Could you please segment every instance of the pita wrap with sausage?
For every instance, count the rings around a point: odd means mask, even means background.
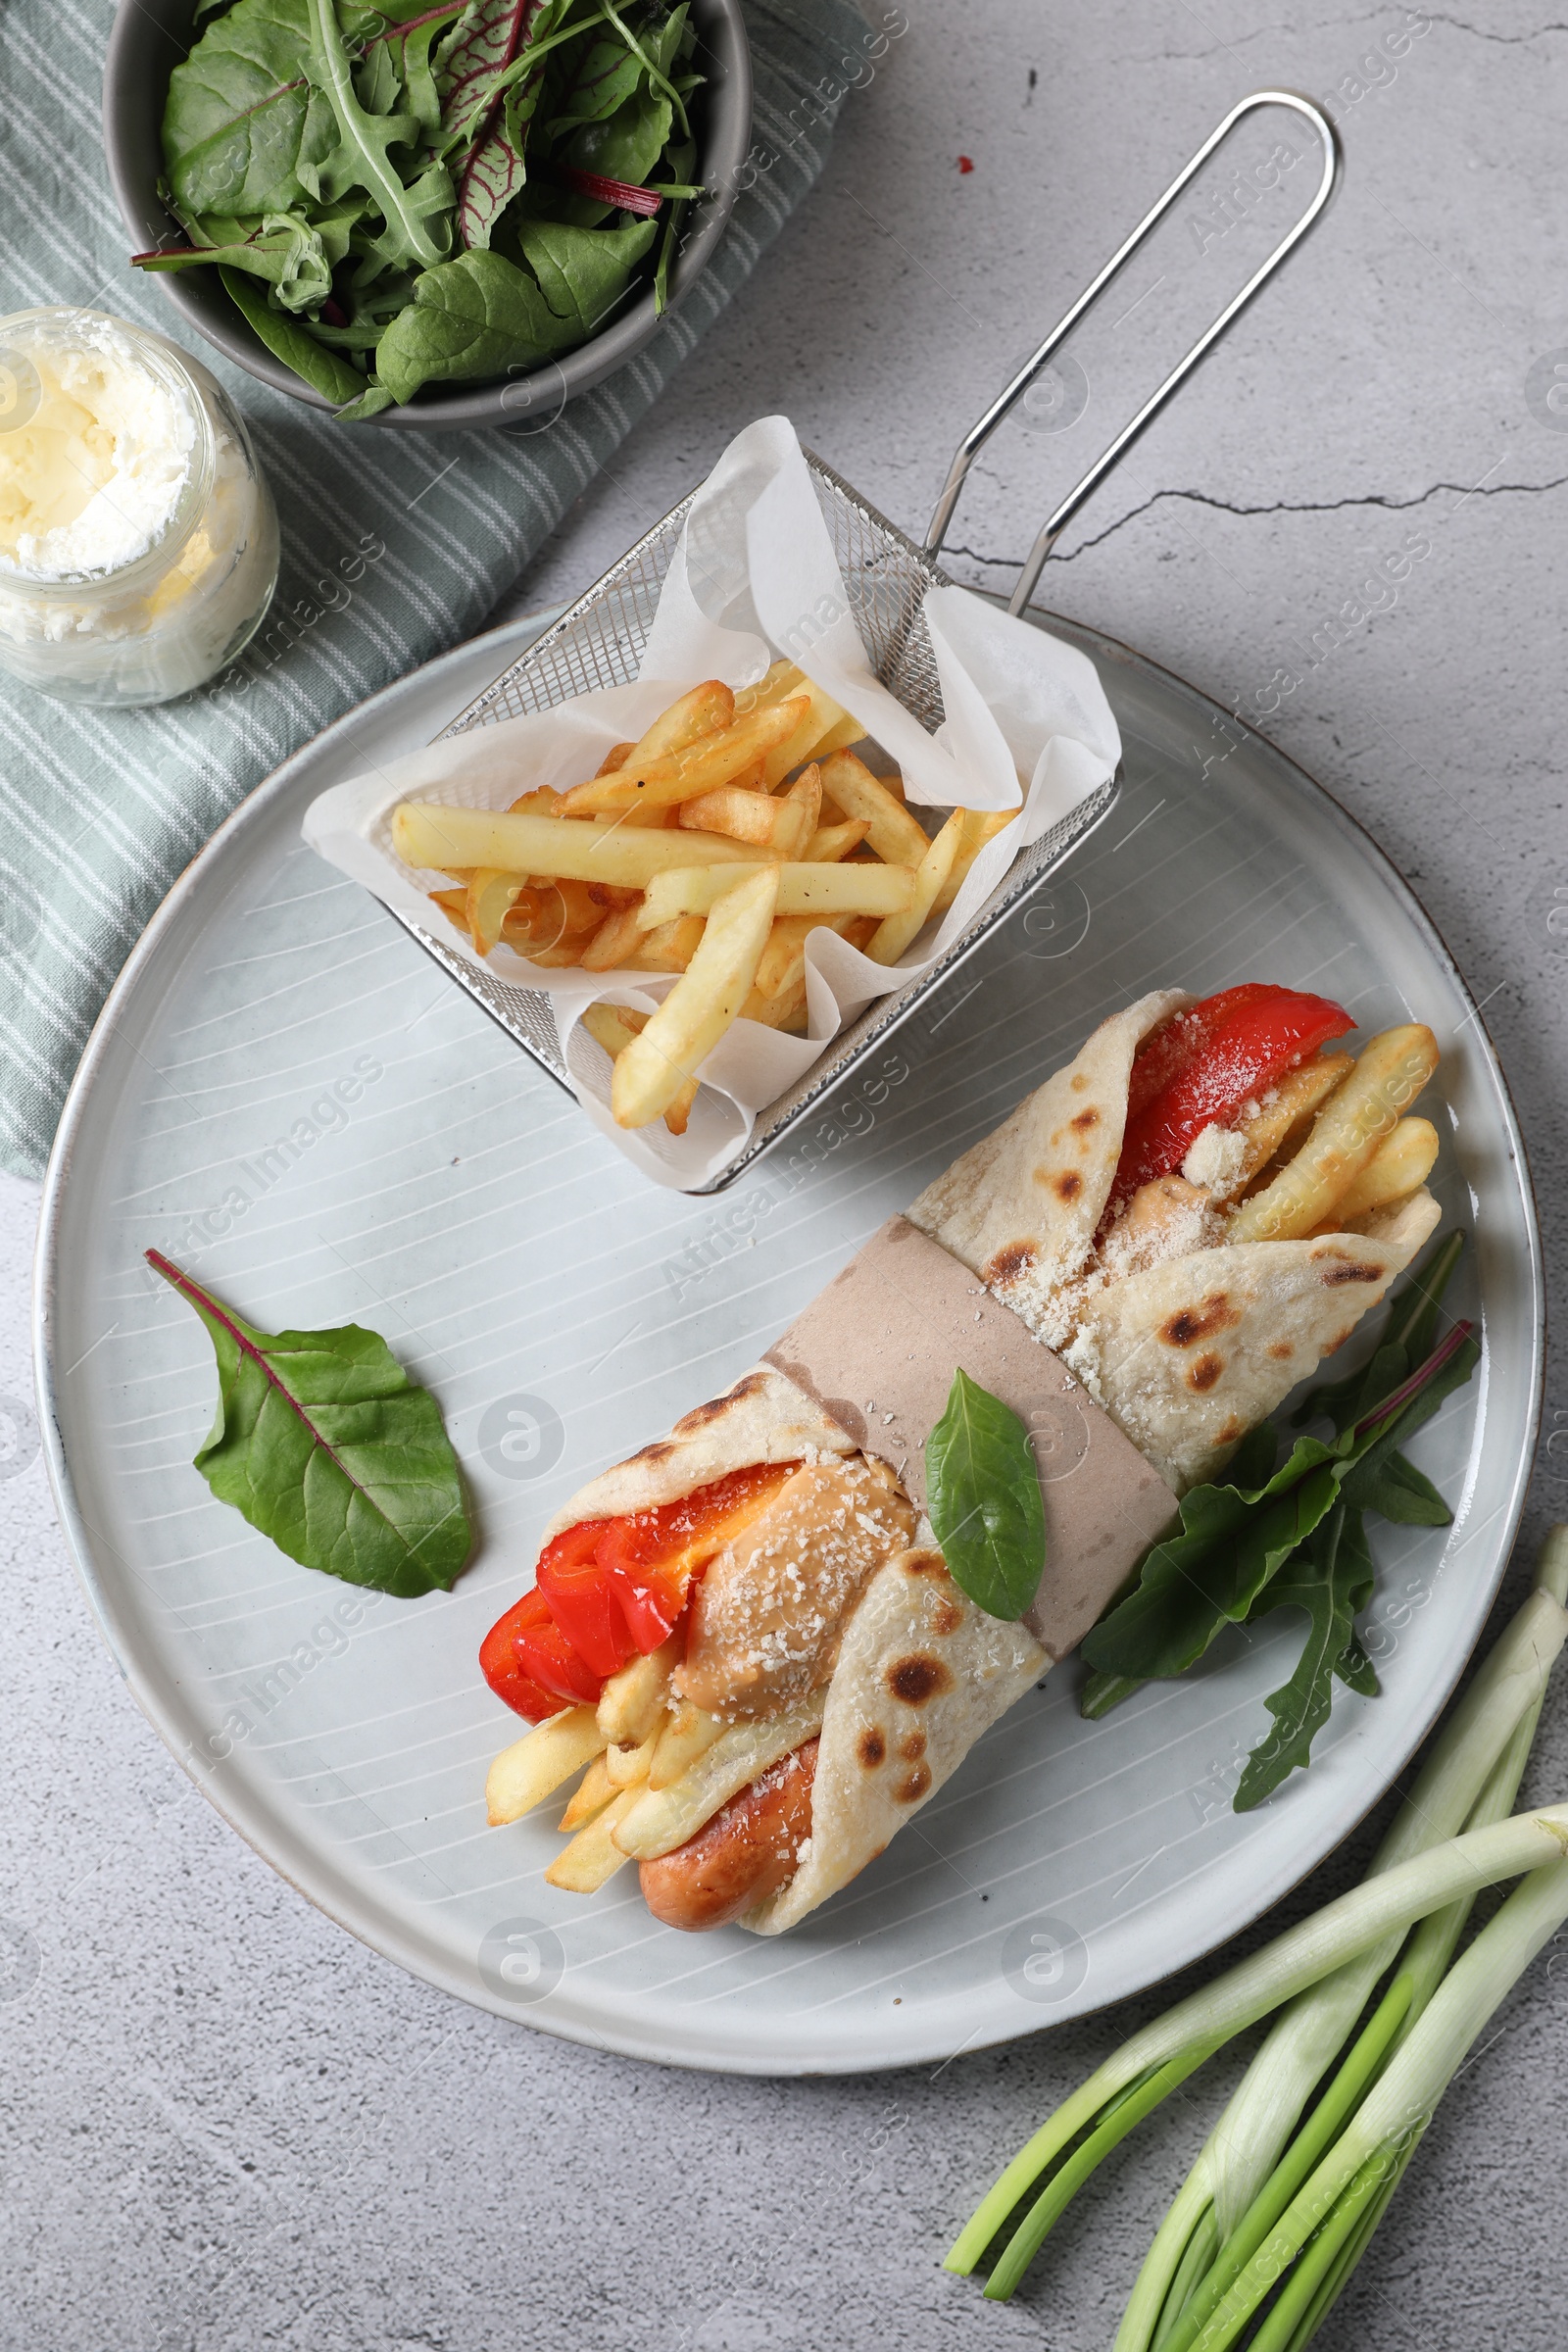
[[[954,1581],[926,1515],[921,1436],[857,1408],[864,1374],[850,1362],[838,1387],[809,1347],[779,1346],[768,1360],[638,1454],[592,1479],[549,1524],[533,1592],[494,1628],[481,1657],[494,1690],[543,1722],[492,1770],[491,1820],[512,1820],[588,1763],[564,1824],[577,1834],[545,1875],[556,1886],[590,1893],[632,1858],[657,1917],[688,1929],[736,1922],[763,1936],[791,1929],[857,1876],[951,1777],[984,1733],[1062,1653],[1045,1622],[1054,1560],[1025,1621],[990,1616]],[[1191,1046],[1227,1002],[1164,989],[1115,1013],[992,1135],[965,1153],[862,1252],[892,1300],[886,1398],[932,1428],[932,1350],[945,1388],[967,1342],[928,1311],[931,1267],[944,1267],[982,1345],[990,1317],[1021,1397],[1032,1363],[1143,1479],[1144,1516],[1132,1547],[1106,1567],[1067,1644],[1104,1608],[1187,1489],[1207,1478],[1383,1298],[1439,1221],[1397,1089],[1380,1075],[1398,1058],[1377,1039],[1358,1063],[1312,1049],[1185,1145],[1180,1166],[1134,1185],[1153,1118],[1199,1117],[1219,1046]],[[586,1669],[589,1610],[613,1600],[636,1637],[623,1665]],[[834,1291],[857,1275],[858,1259],[788,1336],[832,1348]],[[1437,1059],[1429,1031],[1395,1032],[1419,1082]],[[864,1318],[852,1281],[839,1323]],[[1178,1076],[1149,1093],[1167,1061]]]

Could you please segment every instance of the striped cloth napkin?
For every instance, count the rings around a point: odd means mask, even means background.
[[[108,186],[97,132],[105,18],[97,8],[15,0],[0,19],[1,313],[47,303],[83,303],[146,324],[183,342],[222,380],[247,417],[279,508],[284,563],[270,622],[223,685],[149,711],[106,711],[55,702],[0,678],[0,1166],[23,1176],[40,1173],[74,1067],[112,981],[169,887],[218,825],[264,776],[343,710],[473,632],[740,286],[821,171],[828,135],[858,61],[883,49],[851,0],[745,0],[756,84],[753,172],[711,267],[640,355],[541,432],[474,431],[435,436],[338,426],[225,365],[127,262],[128,238]]]

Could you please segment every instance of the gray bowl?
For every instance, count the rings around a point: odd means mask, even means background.
[[[170,74],[189,51],[194,0],[127,0],[117,12],[106,54],[103,105],[104,141],[111,181],[129,233],[129,251],[144,251],[183,234],[157,193],[162,170],[161,126]],[[710,192],[691,208],[670,276],[669,308],[677,307],[710,258],[733,207],[751,135],[752,74],[740,0],[690,0],[700,64],[709,77],[693,108],[699,154],[697,176]],[[550,422],[565,403],[617,369],[649,341],[659,324],[650,284],[604,330],[578,349],[529,374],[478,385],[428,389],[373,419],[381,425],[430,431]],[[227,359],[281,393],[323,412],[332,405],[267,350],[228,298],[215,270],[152,273],[183,318]]]

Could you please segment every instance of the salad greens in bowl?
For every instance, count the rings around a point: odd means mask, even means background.
[[[118,13],[105,72],[105,134],[112,177],[143,269],[157,273],[191,324],[266,382],[340,416],[436,429],[546,417],[639,350],[706,263],[731,209],[750,131],[750,72],[737,0],[154,0]]]

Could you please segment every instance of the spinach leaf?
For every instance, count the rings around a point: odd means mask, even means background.
[[[177,209],[198,215],[257,216],[270,211],[291,211],[316,192],[316,171],[339,136],[329,102],[308,80],[304,62],[311,42],[310,0],[237,0],[235,5],[206,30],[191,54],[172,72],[162,132],[166,173]]]
[[[416,279],[412,302],[387,327],[377,348],[376,372],[395,400],[405,403],[426,381],[495,376],[514,365],[529,366],[566,342],[567,332],[550,310],[536,282],[504,256],[485,250],[463,255]]]
[[[1352,1620],[1370,1597],[1376,1573],[1359,1513],[1339,1502],[1269,1589],[1258,1614],[1292,1604],[1305,1609],[1309,1621],[1307,1636],[1293,1675],[1264,1701],[1276,1722],[1249,1758],[1235,1794],[1234,1810],[1245,1813],[1263,1801],[1294,1770],[1308,1765],[1312,1740],[1330,1717],[1335,1673],[1350,1642]]]
[[[368,420],[395,404],[394,396],[385,386],[372,382],[356,401],[338,411],[337,421],[356,422]]]
[[[1001,1401],[957,1369],[945,1410],[926,1443],[927,1512],[954,1580],[982,1610],[1000,1619],[1017,1619],[1035,1598],[1045,1564],[1046,1531],[1037,1466],[1024,1424]]]
[[[659,233],[656,219],[629,220],[625,226],[583,229],[561,222],[523,220],[517,223],[517,243],[558,323],[557,348],[577,345],[596,332],[627,290],[634,269]]]
[[[266,348],[295,371],[310,386],[337,407],[357,400],[366,390],[365,377],[346,360],[321,345],[303,323],[270,307],[266,299],[243,273],[225,266],[220,272],[225,290]]]
[[[644,89],[604,122],[586,124],[556,150],[556,157],[577,168],[635,186],[643,186],[668,146],[672,118],[669,102]],[[550,188],[546,202],[537,208],[543,214],[573,226],[597,227],[616,210],[612,205],[561,188]]]
[[[538,273],[535,277],[501,253],[480,249],[427,271],[416,281],[413,302],[388,326],[377,349],[376,373],[398,401],[408,401],[423,382],[491,376],[535,365],[555,352],[575,346],[594,331],[657,231],[655,221],[636,221],[623,230],[577,230],[551,223],[521,223],[517,243]]]
[[[472,1543],[458,1467],[433,1396],[411,1382],[379,1335],[353,1325],[318,1332],[261,1333],[243,1322],[159,1252],[148,1250],[148,1261],[196,1310],[213,1340],[219,1375],[219,1401],[213,1429],[194,1459],[213,1490],[297,1562],[403,1597],[450,1588],[466,1561]]]

